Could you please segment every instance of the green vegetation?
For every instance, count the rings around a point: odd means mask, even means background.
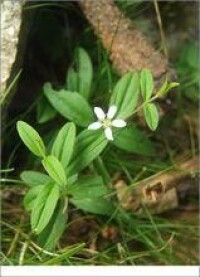
[[[117,196],[116,184],[118,180],[124,179],[130,189],[135,188],[154,174],[161,173],[177,166],[176,157],[189,158],[197,154],[197,138],[193,121],[195,115],[190,113],[190,109],[197,114],[198,84],[199,80],[196,47],[194,42],[184,44],[183,49],[173,62],[173,66],[177,69],[179,83],[165,81],[158,87],[150,70],[145,68],[139,72],[134,71],[119,77],[114,70],[106,53],[98,39],[94,40],[92,31],[85,22],[85,28],[70,58],[71,62],[63,82],[49,80],[43,83],[38,90],[35,102],[22,113],[4,123],[3,141],[5,148],[1,173],[2,193],[2,247],[1,251],[2,265],[151,265],[167,265],[198,264],[198,216],[174,210],[164,214],[154,215],[145,206],[142,216],[123,208]],[[130,8],[135,11],[139,9],[141,14],[145,10],[142,2],[124,1],[123,5],[118,3],[127,14]],[[173,102],[172,112],[162,115],[161,111],[165,108],[167,99]],[[52,10],[57,8],[64,9],[60,3],[53,5],[36,5],[35,10],[47,7]],[[103,115],[93,107],[103,107],[104,111],[108,110],[107,118]],[[87,128],[97,121],[101,125],[97,127]],[[190,201],[197,203],[197,198],[193,197]],[[34,5],[31,5],[28,9],[34,9]],[[109,111],[113,115],[108,117]],[[184,115],[188,115],[186,121]],[[8,145],[13,138],[12,144]]]

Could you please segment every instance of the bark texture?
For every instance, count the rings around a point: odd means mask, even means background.
[[[147,68],[151,69],[155,78],[160,78],[163,74],[167,72],[167,62],[166,58],[153,48],[141,32],[134,28],[133,22],[124,15],[112,0],[100,0],[96,1],[86,0],[80,0],[79,3],[83,12],[88,20],[91,24],[96,34],[101,40],[104,46],[107,50],[114,67],[120,75],[133,70],[140,70],[143,68]]]

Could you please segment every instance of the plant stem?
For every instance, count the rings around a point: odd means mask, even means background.
[[[8,179],[2,178],[1,177],[0,182],[9,183],[13,183],[22,184],[26,184],[22,181],[13,179]]]
[[[19,260],[19,265],[23,265],[24,261],[24,257],[27,249],[28,247],[29,242],[27,240],[25,243],[24,242],[20,253]]]
[[[102,177],[105,183],[105,184],[109,184],[111,182],[111,178],[107,170],[101,157],[99,155],[94,161],[94,166],[99,174],[101,174]]]
[[[158,95],[155,95],[155,96],[148,100],[144,102],[136,109],[132,115],[136,113],[140,110],[147,104],[152,102],[158,98]]]
[[[160,30],[161,40],[163,51],[164,53],[166,58],[168,58],[168,53],[166,45],[166,40],[165,35],[163,29],[162,21],[159,8],[157,1],[158,0],[154,0],[154,5],[156,13],[158,25]]]

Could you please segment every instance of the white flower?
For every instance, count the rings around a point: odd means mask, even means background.
[[[109,140],[113,140],[112,127],[116,127],[119,128],[124,127],[126,126],[126,122],[124,120],[120,119],[113,119],[117,111],[117,107],[113,105],[109,107],[107,114],[105,114],[103,110],[101,108],[97,107],[94,108],[94,112],[96,115],[98,119],[98,121],[94,122],[88,126],[88,129],[91,130],[96,130],[102,128],[104,129],[104,133],[107,139]]]

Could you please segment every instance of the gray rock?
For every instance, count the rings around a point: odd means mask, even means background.
[[[7,88],[7,82],[10,76],[10,73],[16,57],[17,51],[18,41],[21,23],[22,7],[24,3],[24,0],[3,0],[1,3],[1,78],[0,80],[1,96],[0,100],[2,105],[9,93],[9,85]]]

